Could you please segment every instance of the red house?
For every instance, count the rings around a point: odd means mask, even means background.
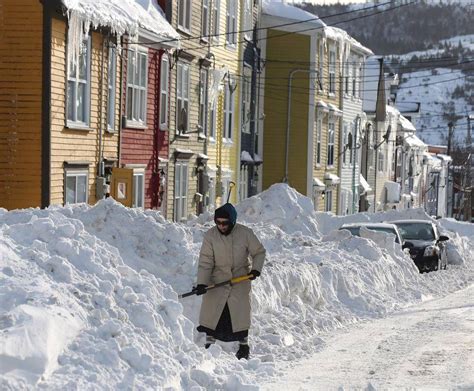
[[[139,207],[161,209],[165,210],[163,203],[166,198],[166,180],[169,144],[168,122],[169,114],[170,65],[171,59],[169,50],[178,47],[179,41],[179,35],[167,21],[162,10],[156,0],[149,0],[148,9],[155,23],[148,29],[139,29],[137,36],[129,36],[123,44],[122,69],[122,98],[121,102],[122,118],[119,152],[119,167],[127,169],[123,171],[126,176],[133,176],[132,183],[132,207]]]

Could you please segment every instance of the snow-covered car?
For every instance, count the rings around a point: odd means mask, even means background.
[[[395,242],[402,245],[403,241],[399,231],[396,225],[389,223],[348,223],[342,225],[338,230],[346,230],[350,231],[352,235],[356,236],[360,236],[360,231],[361,227],[363,227],[373,231],[389,233],[395,236]]]
[[[405,242],[404,247],[409,249],[410,255],[420,272],[434,271],[447,268],[447,249],[446,242],[450,238],[440,234],[437,226],[433,222],[425,220],[399,220],[390,222],[397,226],[403,239]]]

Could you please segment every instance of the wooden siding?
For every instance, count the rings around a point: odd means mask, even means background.
[[[0,7],[0,207],[11,209],[41,206],[41,153],[42,53],[42,36],[43,32],[42,21],[42,4],[36,0],[2,0]]]
[[[288,80],[289,75],[294,66],[294,61],[300,61],[304,64],[309,64],[311,56],[311,35],[293,34],[282,35],[282,31],[269,29],[267,38],[266,57],[289,62],[267,62],[265,70],[265,96],[264,111],[265,115],[263,149],[263,190],[275,183],[282,182],[285,175],[286,131],[287,124]],[[303,194],[307,194],[308,134],[309,92],[310,78],[308,74],[299,72],[293,75],[292,90],[292,100],[290,130],[289,157],[288,173],[290,185]],[[278,34],[283,36],[275,38]]]
[[[148,49],[147,97],[146,120],[146,129],[122,128],[121,153],[121,165],[134,164],[141,164],[145,165],[145,208],[158,208],[158,202],[159,180],[158,174],[159,168],[158,157],[168,159],[168,132],[159,131],[159,106],[158,102],[160,94],[160,70],[161,58],[160,51],[153,49]],[[127,96],[124,94],[122,105],[123,113],[126,117],[126,104]],[[127,92],[127,80],[125,76],[123,83],[123,90]],[[127,60],[124,61],[124,75],[128,75],[127,68]]]
[[[64,204],[64,162],[85,161],[89,163],[89,203],[93,204],[97,201],[95,185],[98,167],[99,151],[99,118],[102,117],[102,131],[103,157],[114,160],[118,159],[118,129],[119,123],[118,114],[115,121],[116,133],[106,132],[107,126],[107,67],[108,61],[106,49],[103,60],[105,61],[102,87],[103,91],[102,108],[99,107],[100,95],[103,36],[96,32],[91,32],[91,92],[90,115],[90,130],[84,130],[66,128],[66,108],[67,64],[66,55],[67,29],[65,20],[53,18],[52,29],[52,48],[51,81],[52,85],[51,112],[51,204]],[[120,66],[118,57],[117,64],[117,78],[120,74],[119,70]],[[117,88],[116,101],[119,102],[119,88]],[[119,113],[117,104],[115,113]]]

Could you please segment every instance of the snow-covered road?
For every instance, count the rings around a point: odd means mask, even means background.
[[[429,301],[385,318],[356,326],[323,337],[326,343],[321,351],[310,358],[299,362],[292,362],[291,367],[285,368],[284,375],[275,382],[263,385],[263,389],[273,390],[366,389],[408,388],[425,389],[474,389],[474,285],[441,299]]]

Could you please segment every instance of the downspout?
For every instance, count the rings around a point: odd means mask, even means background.
[[[119,111],[118,144],[118,167],[121,167],[121,152],[123,123],[122,119],[123,105],[123,95],[124,73],[124,62],[123,37],[120,37],[121,43],[120,47],[122,52],[120,56],[120,80],[119,103]]]
[[[42,59],[42,112],[41,125],[42,129],[41,140],[41,208],[47,208],[50,204],[51,165],[51,58],[52,52],[51,48],[52,34],[52,11],[47,1],[43,3],[43,41],[42,50],[43,54]]]
[[[353,194],[352,201],[352,214],[356,213],[356,205],[357,201],[356,192],[356,166],[357,162],[356,162],[357,140],[358,136],[359,128],[361,125],[361,116],[357,115],[356,119],[355,130],[353,139],[353,143],[351,153],[353,157],[352,160],[353,163],[352,168],[352,196]]]
[[[101,67],[100,84],[99,89],[100,87],[99,98],[99,145],[98,168],[98,177],[104,177],[104,165],[102,153],[102,147],[103,119],[104,87],[104,54],[106,43],[106,39],[103,39],[101,58]]]

